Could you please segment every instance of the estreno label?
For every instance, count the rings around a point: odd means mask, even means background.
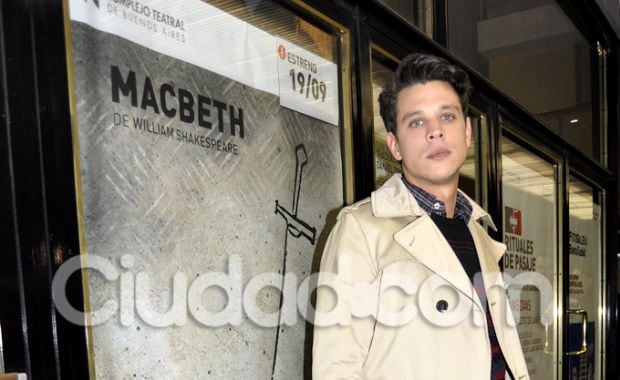
[[[332,124],[337,125],[339,117],[338,100],[338,80],[337,65],[319,56],[309,52],[289,42],[279,39],[276,43],[276,49],[278,58],[279,93],[281,106],[289,108]]]

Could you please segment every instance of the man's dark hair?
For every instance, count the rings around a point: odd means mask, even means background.
[[[388,132],[396,133],[396,106],[399,93],[404,89],[412,85],[425,83],[436,80],[448,82],[458,95],[464,115],[466,115],[469,101],[469,95],[471,91],[471,85],[467,73],[459,67],[451,64],[442,58],[427,54],[415,53],[409,55],[402,60],[391,79],[385,84],[379,98],[380,113]]]

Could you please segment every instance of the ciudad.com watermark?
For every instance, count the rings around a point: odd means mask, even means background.
[[[84,326],[96,326],[116,319],[125,327],[135,323],[137,317],[152,327],[184,326],[190,317],[205,327],[238,326],[248,319],[260,327],[292,326],[303,321],[319,326],[346,326],[357,318],[372,318],[382,325],[397,327],[409,323],[416,318],[424,318],[426,322],[443,327],[455,326],[470,317],[476,326],[484,326],[486,305],[499,307],[503,322],[514,326],[520,322],[523,310],[527,313],[534,309],[539,323],[548,325],[553,296],[553,288],[548,279],[540,273],[525,272],[513,277],[506,273],[486,273],[487,293],[499,292],[506,294],[508,289],[517,290],[510,293],[514,299],[497,306],[495,301],[480,300],[474,293],[474,287],[483,285],[483,275],[477,274],[474,278],[474,285],[466,287],[471,293],[456,290],[453,284],[462,283],[462,276],[451,273],[432,273],[421,280],[397,271],[383,271],[371,281],[357,281],[353,261],[345,256],[338,261],[337,273],[327,272],[314,273],[302,278],[293,273],[268,272],[256,274],[244,282],[242,256],[234,254],[228,257],[228,272],[207,272],[190,279],[184,272],[176,272],[171,279],[169,309],[161,312],[152,300],[156,288],[148,271],[133,271],[135,261],[132,255],[126,254],[119,259],[120,269],[111,258],[90,254],[86,257],[75,256],[65,262],[54,275],[52,289],[55,306],[59,313],[71,323]],[[71,275],[84,269],[97,272],[101,277],[117,289],[95,309],[85,313],[74,308],[68,300],[66,293],[67,283]],[[281,294],[278,310],[265,310],[265,305],[259,301],[261,290],[276,289]],[[218,290],[226,295],[225,305],[217,310],[203,295],[209,290]],[[521,293],[525,288],[537,296],[526,301],[527,308],[522,307]],[[315,291],[319,293],[317,308],[313,306],[312,296]],[[491,295],[493,300],[507,300],[504,296]]]

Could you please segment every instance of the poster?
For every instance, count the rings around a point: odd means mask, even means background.
[[[306,349],[306,321],[295,298],[301,284],[308,279],[322,247],[320,238],[330,214],[344,205],[340,134],[333,111],[329,122],[312,114],[312,106],[301,111],[280,106],[276,38],[198,0],[176,1],[71,0],[70,5],[73,62],[86,256],[91,264],[96,257],[111,272],[88,270],[87,300],[93,313],[91,333],[95,372],[98,379],[139,378],[223,378],[300,378],[309,361]],[[278,312],[283,293],[283,312]]]

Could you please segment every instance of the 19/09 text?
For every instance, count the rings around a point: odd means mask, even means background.
[[[303,95],[305,91],[305,97],[308,98],[311,96],[316,100],[321,100],[321,102],[324,102],[327,94],[327,87],[324,81],[320,81],[315,77],[313,77],[311,73],[307,73],[307,75],[301,72],[296,72],[295,68],[289,71],[289,75],[291,78],[293,91],[296,92],[297,90],[297,84],[299,87],[299,93]]]

